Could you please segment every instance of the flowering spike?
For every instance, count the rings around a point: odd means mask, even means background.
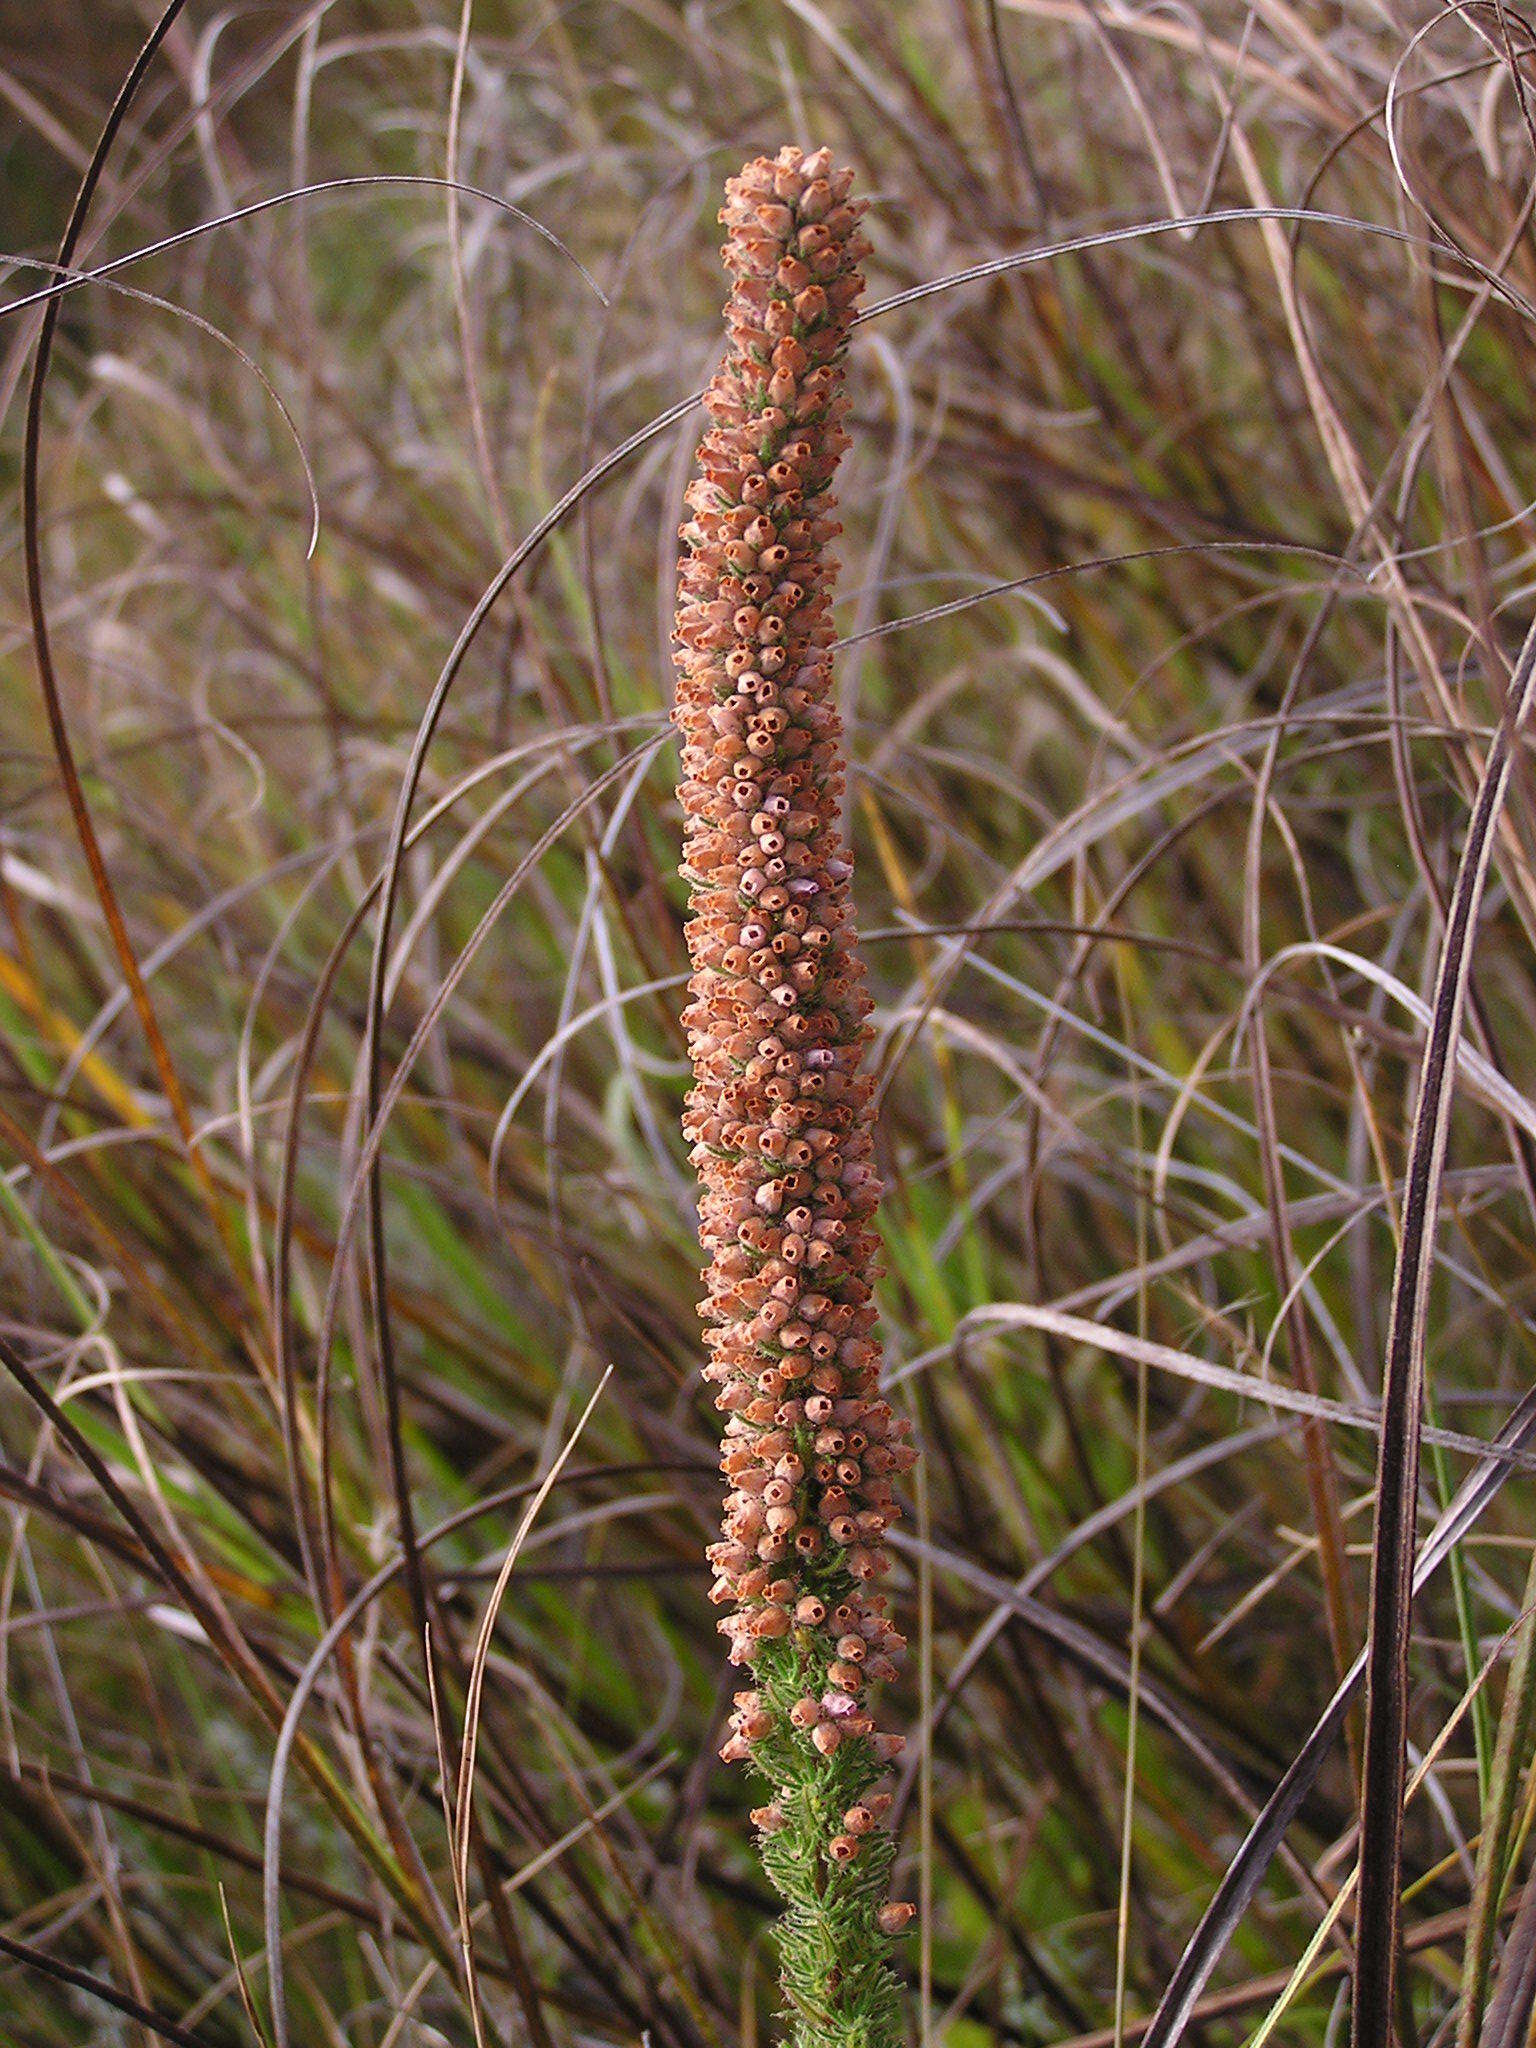
[[[787,148],[729,180],[724,211],[729,349],[703,400],[710,418],[688,494],[675,635],[692,999],[685,1013],[694,1077],[683,1126],[700,1179],[709,1378],[724,1421],[725,1540],[709,1550],[733,1661],[752,1667],[723,1755],[751,1761],[771,1787],[771,1829],[761,1823],[765,1868],[788,1904],[780,1945],[795,2048],[896,2048],[901,2018],[887,1951],[908,1910],[883,1903],[895,1846],[881,1821],[890,1802],[873,1789],[901,1742],[875,1731],[866,1696],[904,1648],[876,1585],[889,1565],[883,1532],[898,1515],[891,1482],[913,1462],[906,1427],[881,1396],[872,1289],[877,1250],[870,1080],[862,1073],[870,1004],[854,942],[850,858],[839,815],[845,770],[831,683],[832,477],[845,444],[842,360],[866,252],[849,173],[827,153]]]

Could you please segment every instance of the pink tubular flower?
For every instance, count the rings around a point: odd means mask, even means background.
[[[831,478],[844,445],[841,359],[866,253],[847,172],[792,149],[751,164],[727,187],[725,264],[735,278],[726,317],[733,348],[704,396],[711,419],[690,489],[677,619],[677,721],[682,731],[692,1000],[685,1017],[696,1078],[684,1123],[701,1181],[710,1378],[725,1420],[726,1540],[713,1554],[718,1587],[748,1615],[755,1641],[798,1627],[821,1631],[840,1686],[857,1693],[867,1652],[889,1657],[902,1646],[880,1594],[865,1590],[886,1566],[878,1532],[897,1515],[890,1479],[914,1460],[904,1429],[879,1393],[871,1283],[877,1245],[871,1222],[877,1198],[863,1061],[869,1004],[854,939],[839,803],[844,780],[838,717],[831,701]]]
[[[709,419],[688,493],[675,634],[692,1001],[684,1013],[695,1077],[683,1124],[701,1184],[707,1367],[724,1420],[725,1539],[710,1550],[734,1661],[751,1664],[760,1689],[736,1714],[724,1754],[753,1760],[774,1785],[774,1807],[788,1817],[774,1844],[794,1835],[796,1773],[821,1771],[857,1798],[901,1744],[875,1734],[863,1697],[904,1648],[877,1584],[889,1565],[883,1532],[899,1513],[891,1483],[915,1461],[906,1428],[880,1394],[872,1284],[877,1250],[869,1079],[862,1073],[870,1004],[854,942],[849,853],[839,817],[844,778],[840,723],[831,695],[832,477],[845,444],[842,358],[867,252],[848,171],[833,168],[827,150],[752,161],[726,188],[729,353],[704,396]],[[867,1836],[836,1829],[814,1845],[821,1882],[866,1853]],[[868,1913],[875,1950],[900,1917]],[[781,1889],[797,1896],[793,1870],[769,1864]]]

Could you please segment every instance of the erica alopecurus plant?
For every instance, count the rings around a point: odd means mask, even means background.
[[[842,359],[866,252],[848,170],[833,169],[828,152],[790,149],[751,163],[727,185],[728,354],[704,396],[709,419],[688,493],[676,628],[692,1001],[685,1015],[695,1078],[684,1121],[700,1180],[709,1378],[725,1418],[722,1466],[728,1483],[722,1540],[709,1551],[731,1659],[748,1671],[722,1755],[751,1763],[771,1792],[754,1814],[768,1875],[787,1903],[779,1940],[795,2048],[895,2048],[900,2016],[888,1949],[913,1909],[886,1899],[893,1850],[880,1783],[903,1738],[876,1730],[867,1698],[872,1683],[893,1677],[903,1644],[881,1592],[894,1479],[915,1461],[906,1428],[878,1392],[871,1082],[862,1072],[870,1005],[854,943],[849,854],[839,815],[845,768],[831,688],[832,478],[845,444]]]

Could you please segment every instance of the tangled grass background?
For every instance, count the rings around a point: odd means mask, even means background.
[[[731,1700],[702,1554],[719,1509],[681,1106],[686,1083],[669,636],[682,488],[718,343],[717,191],[744,155],[789,139],[833,144],[871,199],[868,309],[853,339],[838,629],[862,943],[876,1000],[888,1381],[925,1450],[892,1585],[914,1651],[887,1716],[913,1733],[897,1792],[898,1886],[923,1909],[903,1963],[913,2040],[970,2044],[1331,2042],[1346,2026],[1357,1852],[1376,1931],[1401,1940],[1400,2039],[1523,2042],[1530,2006],[1531,1415],[1536,1218],[1536,802],[1516,659],[1535,606],[1533,33],[1501,6],[944,0],[556,7],[370,0],[176,9],[120,121],[109,110],[155,17],[53,1],[4,9],[3,528],[0,553],[0,2035],[8,2043],[760,2043],[774,2002],[743,1778],[713,1760]],[[1398,1911],[1390,1775],[1361,1778],[1361,1695],[1313,1732],[1364,1639],[1375,1543],[1374,1711],[1404,1715],[1411,1766]],[[1401,1595],[1414,1526],[1438,1529],[1410,1626]],[[52,265],[92,161],[100,171],[61,290]],[[1480,791],[1489,867],[1480,905],[1464,889]],[[1444,1157],[1419,1084],[1446,1075]]]

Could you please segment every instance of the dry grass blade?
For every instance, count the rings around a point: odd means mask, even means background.
[[[506,1589],[539,1511],[559,1479],[614,1370],[611,1365],[604,1370],[585,1407],[525,1508],[489,1595],[470,1659],[458,1771],[451,1801],[454,1839],[453,1871],[460,1918],[460,1939],[477,2042],[483,2042],[482,2019],[475,1978],[474,1949],[469,1910],[469,1868],[474,1822],[475,1775],[485,1674],[498,1617]]]
[[[1182,1955],[1143,2037],[1147,2048],[1172,2048],[1183,2039],[1201,1995],[1241,1921],[1256,1890],[1343,1729],[1349,1708],[1366,1674],[1367,1656],[1362,1648],[1266,1802],[1223,1877]],[[1410,1591],[1418,1595],[1485,1511],[1509,1469],[1489,1459],[1469,1475],[1416,1554]],[[1536,1391],[1527,1394],[1493,1441],[1502,1449],[1523,1448],[1536,1434]]]
[[[1484,2017],[1499,1914],[1510,1874],[1509,1858],[1521,1787],[1531,1754],[1533,1718],[1536,1714],[1536,1618],[1528,1612],[1517,1638],[1500,1716],[1482,1815],[1468,1929],[1463,1954],[1460,2009],[1457,2015],[1457,2048],[1466,2048],[1476,2037]],[[1524,1604],[1528,1611],[1536,1602],[1536,1566],[1534,1562],[1525,1587]]]
[[[1383,1379],[1367,1662],[1367,1704],[1360,1820],[1359,1879],[1353,2012],[1353,2048],[1389,2048],[1395,2023],[1403,1790],[1406,1765],[1408,1670],[1429,1296],[1456,1061],[1480,904],[1519,741],[1536,694],[1536,632],[1533,627],[1521,652],[1468,827],[1447,915],[1413,1122]]]
[[[227,1894],[222,1883],[219,1888],[220,1910],[232,1965],[237,1983],[241,2006],[252,2035],[261,2048],[268,2048],[269,2037],[256,2005],[248,1983],[245,1964],[239,1950],[230,1919]]]
[[[190,1163],[214,1221],[228,1249],[223,1209],[197,1144],[185,1092],[156,1017],[85,796],[55,671],[44,595],[40,529],[39,463],[44,400],[61,299],[51,290],[43,307],[28,392],[22,450],[22,517],[27,600],[34,653],[52,741],[70,812],[133,1004]],[[119,89],[80,184],[53,266],[58,273],[68,273],[95,193],[113,145],[139,89],[187,1],[170,0],[150,32]]]
[[[1495,1989],[1478,2040],[1479,2048],[1524,2048],[1529,2039],[1533,2013],[1536,2008],[1536,1877],[1528,1877],[1523,1887],[1515,1918],[1508,1931]]]
[[[93,2003],[102,2005],[134,2021],[152,2038],[172,2044],[172,2048],[216,2048],[209,2036],[186,2028],[124,1994],[109,1981],[64,1962],[32,1944],[18,1941],[0,1930],[0,1955],[61,1983]]]

